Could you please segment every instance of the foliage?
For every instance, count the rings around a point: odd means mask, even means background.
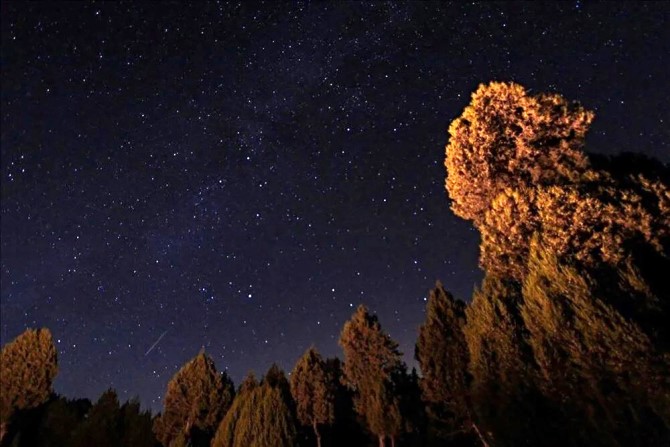
[[[195,436],[205,438],[203,442],[208,443],[211,437],[233,401],[234,389],[232,382],[225,373],[218,373],[211,358],[201,351],[198,355],[183,366],[169,382],[165,400],[165,408],[163,412],[154,422],[154,431],[157,437],[164,446],[169,446],[181,434],[187,439]]]
[[[670,370],[669,357],[657,354],[650,340],[637,324],[626,318],[608,302],[611,297],[602,295],[597,278],[571,266],[560,263],[556,255],[533,239],[529,259],[529,272],[523,284],[523,303],[520,308],[538,369],[537,383],[548,400],[560,405],[556,415],[562,419],[561,426],[572,425],[574,430],[560,432],[554,438],[554,445],[636,445],[642,442],[647,445],[660,445],[669,441],[667,429],[670,425],[670,384],[668,380]],[[581,422],[577,425],[573,424],[574,419]]]
[[[454,213],[472,221],[481,232],[480,263],[490,274],[522,279],[525,274],[530,240],[536,233],[543,244],[559,256],[576,260],[588,267],[603,262],[615,266],[623,262],[630,244],[645,244],[666,255],[670,233],[670,189],[656,174],[642,173],[619,176],[593,167],[583,148],[585,135],[593,118],[593,113],[556,95],[543,94],[531,96],[518,84],[494,83],[480,86],[473,95],[470,105],[450,126],[450,141],[446,148],[447,186]]]
[[[273,365],[260,385],[256,385],[252,375],[245,380],[246,386],[240,390],[227,414],[221,422],[212,443],[212,447],[260,447],[264,446],[293,447],[296,441],[295,419],[293,405],[290,399],[289,385],[283,373],[277,366]]]
[[[420,327],[415,352],[415,358],[419,363],[422,373],[421,386],[423,399],[426,404],[433,428],[442,437],[461,428],[469,419],[468,398],[467,400],[469,381],[467,369],[468,355],[464,332],[465,320],[465,303],[452,297],[439,281],[430,292],[426,308],[426,320]]]
[[[57,352],[49,329],[28,329],[14,340],[3,347],[0,356],[0,441],[4,436],[13,415],[17,410],[23,410],[37,407],[47,401],[52,391],[52,383],[58,371],[57,360]]]
[[[369,313],[366,307],[360,305],[352,318],[345,324],[340,337],[340,343],[344,352],[344,382],[354,391],[354,406],[356,411],[364,420],[369,430],[378,437],[383,447],[385,437],[395,438],[407,429],[402,413],[400,396],[396,393],[397,377],[406,371],[396,342],[383,332],[376,316]]]
[[[298,360],[291,374],[290,382],[292,395],[296,405],[297,418],[301,424],[311,426],[317,439],[317,446],[321,447],[321,435],[319,431],[319,424],[333,424],[335,414],[336,378],[331,375],[321,355],[312,347]]]

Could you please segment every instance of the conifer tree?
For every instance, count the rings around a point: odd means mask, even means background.
[[[232,406],[220,424],[212,443],[212,447],[262,447],[266,446],[287,447],[294,447],[296,440],[296,434],[294,410],[290,395],[289,386],[283,371],[273,364],[260,385],[256,385],[251,377],[245,380],[246,385],[240,391],[234,401]]]
[[[461,428],[469,418],[467,397],[468,391],[468,353],[463,329],[465,325],[465,305],[462,301],[454,299],[444,288],[440,282],[430,291],[426,311],[426,319],[419,329],[419,336],[416,344],[415,357],[419,363],[422,373],[421,386],[423,398],[426,404],[432,427],[437,434],[442,436]]]
[[[184,437],[189,438],[194,435],[206,439],[202,442],[210,443],[207,438],[211,438],[223,417],[233,401],[234,391],[232,382],[225,373],[218,373],[211,358],[201,351],[198,355],[183,366],[169,382],[165,400],[165,408],[163,412],[154,422],[154,431],[157,437],[164,446],[169,446],[180,434]]]
[[[643,172],[623,176],[593,167],[589,158],[583,150],[585,136],[594,114],[556,94],[530,95],[518,84],[494,82],[480,87],[472,96],[471,103],[449,128],[450,139],[446,149],[447,186],[454,213],[471,221],[481,232],[480,264],[490,274],[522,280],[526,272],[526,263],[531,238],[537,234],[543,245],[562,258],[569,258],[590,268],[602,262],[615,267],[626,260],[627,246],[636,245],[663,254],[666,258],[670,256],[670,186],[655,173]]]
[[[248,433],[236,432],[237,426],[244,412],[248,412],[248,408],[254,406],[255,393],[253,392],[260,386],[255,377],[254,373],[250,371],[242,382],[230,408],[216,430],[216,433],[212,442],[212,447],[224,447],[243,446],[247,442],[251,442],[250,439],[246,439]],[[248,424],[244,420],[243,424]]]
[[[396,342],[383,332],[376,316],[370,314],[367,309],[361,305],[344,327],[339,342],[343,349],[345,358],[343,371],[345,383],[353,390],[355,410],[365,421],[368,428],[378,439],[380,447],[384,447],[388,436],[393,446],[397,436],[405,429],[400,400],[396,392],[396,384],[394,380],[399,373],[406,371]]]
[[[465,310],[467,320],[464,331],[469,357],[469,373],[472,378],[470,390],[472,404],[479,434],[496,446],[528,445],[529,439],[534,439],[532,433],[538,427],[534,427],[529,418],[532,414],[527,408],[536,402],[531,402],[535,397],[532,375],[527,369],[534,362],[524,339],[524,327],[518,308],[521,298],[520,288],[516,282],[486,275],[482,283],[481,289],[475,291],[472,302]]]
[[[52,391],[52,383],[58,371],[57,360],[57,352],[49,329],[28,329],[11,342],[4,346],[0,354],[0,441],[4,438],[13,414],[18,410],[34,408],[46,402]]]
[[[556,255],[544,247],[534,238],[531,244],[528,273],[523,284],[523,303],[520,309],[538,368],[537,383],[547,399],[556,405],[554,421],[559,418],[559,429],[552,434],[552,445],[636,445],[641,442],[646,445],[662,445],[670,441],[670,359],[655,350],[650,339],[634,321],[626,318],[610,303],[615,300],[611,286],[608,295],[603,295],[597,276],[560,262]],[[572,430],[559,430],[569,425]]]
[[[107,389],[101,396],[96,403],[92,406],[83,423],[74,431],[72,443],[73,447],[84,447],[88,446],[109,447],[116,447],[122,445],[122,424],[119,402],[116,392],[111,389]]]
[[[312,427],[317,441],[317,446],[321,447],[321,434],[319,430],[319,425],[324,424],[329,425],[334,423],[336,386],[334,379],[330,374],[323,359],[313,346],[298,360],[291,375],[291,392],[296,405],[297,417],[301,424]]]

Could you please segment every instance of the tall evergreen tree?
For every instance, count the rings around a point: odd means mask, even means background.
[[[330,374],[323,359],[316,349],[312,347],[298,360],[291,375],[290,383],[292,395],[296,404],[297,416],[301,424],[311,426],[316,437],[318,447],[321,447],[321,434],[319,430],[319,425],[324,424],[329,425],[334,423],[336,390],[335,378]]]
[[[488,276],[483,279],[481,289],[475,291],[472,302],[466,309],[467,322],[463,329],[468,348],[469,362],[469,373],[472,377],[471,390],[471,399],[476,421],[475,429],[480,436],[497,446],[531,445],[535,437],[531,434],[542,427],[535,427],[530,418],[535,393],[532,383],[532,373],[528,370],[532,367],[533,359],[525,340],[525,330],[519,311],[521,296],[519,284],[513,281]]]
[[[426,319],[419,329],[419,336],[416,344],[415,357],[419,363],[422,373],[421,386],[423,399],[426,403],[432,430],[438,436],[444,437],[448,434],[464,427],[469,419],[468,398],[468,350],[463,331],[465,324],[465,303],[452,297],[444,288],[439,281],[429,294],[426,310]]]
[[[28,329],[11,342],[4,346],[0,354],[0,442],[4,438],[12,417],[17,410],[23,410],[37,407],[47,401],[52,391],[52,384],[58,370],[57,361],[57,352],[49,329]]]
[[[397,343],[384,333],[376,317],[368,312],[364,306],[359,306],[350,320],[346,322],[341,334],[339,342],[343,349],[345,358],[343,371],[345,383],[354,391],[354,403],[357,413],[364,419],[369,430],[378,438],[379,446],[384,447],[388,436],[393,446],[398,435],[404,431],[405,423],[401,410],[401,403],[396,391],[395,379],[399,373],[405,371]]]
[[[528,273],[523,285],[523,302],[521,310],[538,369],[537,383],[547,399],[555,404],[554,425],[559,425],[545,445],[622,446],[670,444],[670,359],[655,350],[650,339],[634,321],[625,317],[610,303],[617,301],[614,288],[607,287],[608,295],[603,295],[597,276],[564,263],[534,239],[531,244]],[[561,429],[570,425],[570,430]]]
[[[212,441],[212,447],[224,447],[243,446],[252,440],[247,439],[248,433],[237,432],[238,422],[239,424],[244,413],[248,412],[248,408],[252,407],[256,404],[254,400],[256,396],[254,391],[260,386],[253,372],[249,372],[242,382],[230,408],[219,425]],[[248,424],[248,420],[244,420],[240,424]],[[245,415],[246,419],[250,416]]]
[[[218,373],[211,358],[201,351],[198,355],[183,366],[169,382],[165,400],[165,408],[163,412],[154,422],[154,431],[157,437],[164,446],[169,446],[179,437],[191,439],[195,435],[202,443],[207,444],[233,401],[234,389],[232,382],[225,373]]]
[[[294,447],[296,442],[296,434],[294,410],[290,395],[289,386],[284,373],[274,364],[268,372],[260,385],[256,385],[252,379],[245,380],[246,386],[241,389],[232,406],[220,424],[212,443],[212,447],[262,447],[266,446],[287,447]]]

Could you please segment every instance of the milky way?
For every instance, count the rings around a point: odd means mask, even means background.
[[[588,140],[591,150],[608,154],[635,150],[670,162],[667,69],[670,65],[670,6],[667,2],[618,4],[542,3],[243,3],[148,4],[120,3],[31,4],[2,2],[2,211],[1,336],[4,344],[28,327],[50,327],[57,343],[60,368],[55,390],[67,395],[95,398],[110,385],[125,399],[138,394],[144,404],[158,410],[169,377],[203,347],[238,383],[249,368],[261,375],[273,361],[289,371],[300,354],[313,343],[325,356],[340,355],[337,341],[342,325],[360,302],[369,306],[400,345],[410,365],[427,291],[438,278],[457,296],[467,300],[482,275],[477,266],[478,233],[451,213],[444,186],[444,150],[448,123],[461,113],[479,82],[513,79],[535,92],[556,91],[596,111],[597,118]]]

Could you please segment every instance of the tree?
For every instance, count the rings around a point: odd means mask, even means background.
[[[588,159],[582,150],[585,136],[594,117],[593,112],[586,110],[578,104],[568,102],[558,94],[543,94],[532,96],[520,85],[512,83],[491,82],[479,86],[462,115],[453,121],[449,128],[450,139],[446,149],[447,187],[454,213],[463,218],[474,222],[478,228],[483,222],[485,214],[493,200],[506,188],[517,189],[522,186],[575,183],[583,176],[588,167]]]
[[[405,372],[406,368],[402,362],[397,343],[383,332],[376,316],[370,314],[362,304],[349,321],[345,323],[339,342],[343,349],[345,358],[343,371],[345,383],[353,390],[355,410],[364,419],[369,430],[378,437],[380,447],[384,447],[386,437],[390,437],[393,446],[397,436],[404,430],[404,424],[400,401],[396,393],[396,384],[394,380],[401,371]]]
[[[484,279],[480,289],[475,290],[471,304],[465,310],[467,322],[463,330],[468,349],[469,363],[469,374],[473,377],[470,389],[472,405],[477,423],[483,429],[481,435],[498,446],[530,445],[530,440],[537,439],[533,433],[539,429],[531,420],[537,401],[532,380],[533,376],[529,368],[533,365],[534,359],[525,341],[524,326],[519,311],[521,292],[518,283],[488,275]]]
[[[415,357],[421,367],[422,377],[420,382],[423,399],[426,404],[432,427],[443,438],[448,433],[462,428],[469,418],[469,412],[467,398],[469,382],[467,369],[468,365],[468,351],[463,331],[465,324],[465,303],[452,297],[444,288],[439,281],[429,294],[426,310],[426,319],[419,329],[419,336],[416,344]]]
[[[114,390],[108,389],[101,396],[96,403],[92,406],[83,423],[74,431],[72,443],[73,447],[97,446],[104,447],[113,447],[121,445],[122,435],[121,415],[118,397]]]
[[[248,433],[236,432],[237,427],[242,415],[243,410],[248,412],[247,407],[256,404],[253,401],[255,397],[254,391],[260,386],[255,377],[254,373],[250,371],[242,382],[230,408],[219,425],[212,441],[212,447],[225,447],[242,446],[251,441],[246,438]],[[248,425],[248,420],[243,422]]]
[[[13,414],[18,410],[34,408],[46,402],[52,392],[52,384],[58,370],[57,361],[57,352],[49,329],[28,329],[18,337],[3,347],[0,356],[0,441],[4,438]]]
[[[670,188],[659,173],[645,168],[643,172],[621,174],[594,167],[583,149],[585,136],[594,114],[558,95],[543,94],[531,96],[520,85],[495,82],[478,88],[462,115],[453,121],[449,129],[450,139],[446,149],[447,186],[454,213],[471,221],[481,231],[480,264],[490,274],[522,280],[526,272],[526,263],[531,238],[537,234],[541,243],[560,257],[577,261],[588,267],[604,263],[615,267],[624,261],[632,245],[645,245],[666,257],[670,256]]]
[[[220,424],[212,443],[212,447],[262,447],[266,446],[287,447],[294,447],[296,440],[295,416],[291,400],[288,382],[283,372],[274,364],[268,372],[260,385],[255,384],[254,376],[249,376],[234,401],[232,406]]]
[[[560,262],[555,254],[539,244],[536,237],[531,243],[528,274],[523,284],[523,303],[520,309],[538,368],[538,376],[536,382],[547,399],[556,405],[554,421],[560,418],[559,428],[551,436],[553,445],[661,445],[670,443],[670,358],[657,352],[648,336],[634,321],[626,318],[611,304],[615,290],[608,287],[608,295],[604,295],[597,276]],[[572,430],[563,430],[564,426],[570,426]]]
[[[318,427],[321,423],[329,425],[334,422],[335,408],[336,386],[334,379],[330,374],[324,361],[320,354],[312,347],[298,360],[291,375],[290,385],[293,398],[296,404],[297,416],[300,423],[312,427],[317,440],[317,446],[321,447],[321,435]]]
[[[198,355],[183,366],[169,382],[165,399],[165,410],[154,422],[154,432],[161,443],[165,446],[169,446],[180,434],[187,438],[194,436],[204,438],[202,442],[208,444],[218,425],[233,401],[234,389],[232,382],[225,373],[218,373],[211,358],[201,351]]]

